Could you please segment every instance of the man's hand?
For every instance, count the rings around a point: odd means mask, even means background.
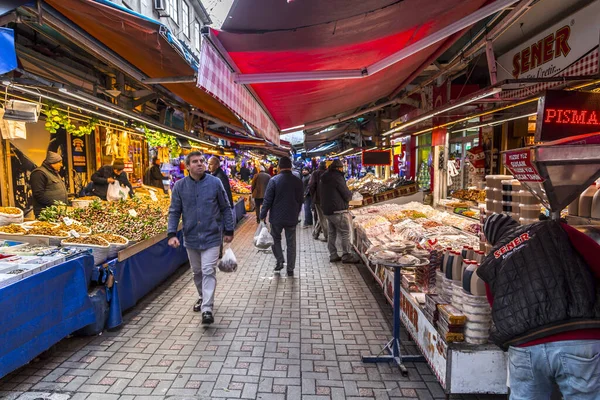
[[[110,184],[114,183],[115,181],[115,179],[113,178],[107,178],[107,182]]]
[[[225,243],[231,243],[233,240],[233,236],[224,236],[224,239],[223,239]]]
[[[180,242],[178,238],[177,237],[173,237],[169,239],[168,244],[170,247],[177,248],[180,246]]]

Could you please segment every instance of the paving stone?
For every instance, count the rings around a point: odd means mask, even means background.
[[[124,400],[141,400],[189,398],[234,398],[267,400],[420,399],[445,398],[444,393],[426,363],[408,363],[409,378],[402,377],[397,369],[388,364],[366,365],[360,361],[361,355],[376,354],[390,337],[391,310],[364,267],[329,263],[326,243],[312,239],[310,230],[298,229],[298,252],[296,276],[292,278],[273,273],[274,259],[270,252],[258,252],[251,244],[256,226],[250,214],[239,224],[232,247],[241,268],[234,274],[219,273],[214,312],[216,321],[211,327],[202,327],[199,314],[191,311],[197,295],[189,268],[182,268],[125,314],[121,330],[93,337],[74,337],[61,341],[47,358],[31,364],[0,380],[0,398],[11,400],[37,392],[71,393],[64,400],[115,399]],[[414,343],[402,349],[408,354],[419,352]],[[475,400],[475,396],[451,397]],[[491,396],[485,400],[505,398]]]

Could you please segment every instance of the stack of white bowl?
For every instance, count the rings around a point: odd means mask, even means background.
[[[520,216],[519,221],[521,225],[526,225],[534,223],[539,221],[539,216],[541,209],[541,203],[533,195],[530,191],[525,189],[520,191],[519,196],[520,203],[519,207],[520,211]]]
[[[467,321],[465,325],[465,342],[473,344],[484,344],[488,343],[490,330],[492,321],[491,310],[486,296],[474,296],[462,290],[463,309],[462,310],[467,317]]]

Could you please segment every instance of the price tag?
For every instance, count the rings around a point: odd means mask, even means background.
[[[158,199],[155,192],[154,191],[150,191],[150,199],[151,197],[152,201],[157,202],[158,200]]]
[[[69,231],[70,235],[71,235],[76,238],[79,238],[80,236],[80,235],[77,231],[73,230],[71,230]]]
[[[128,211],[131,216],[133,217],[137,217],[138,215],[137,211],[133,209],[131,209]]]
[[[71,226],[75,221],[68,217],[66,217],[63,219],[63,223],[67,226]]]

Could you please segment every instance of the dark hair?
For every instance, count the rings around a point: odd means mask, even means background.
[[[290,158],[286,156],[284,156],[279,159],[279,169],[291,169],[292,167],[292,162]]]
[[[112,165],[113,169],[121,171],[122,170],[124,170],[125,166],[123,161],[121,160],[115,160]]]
[[[191,158],[194,157],[200,157],[204,158],[204,154],[199,151],[192,151],[186,156],[185,161],[185,165],[188,166],[190,165]]]
[[[152,159],[152,164],[153,164],[157,163],[155,162],[158,161],[158,156],[154,156]]]

